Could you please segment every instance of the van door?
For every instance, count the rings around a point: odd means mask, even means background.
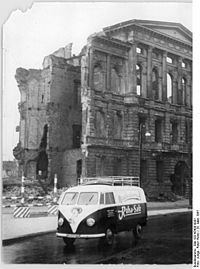
[[[105,229],[112,226],[114,229],[114,230],[116,229],[117,215],[115,203],[115,201],[114,197],[113,192],[104,192],[106,193],[101,193],[100,198],[100,204],[102,205],[101,214],[101,223],[100,225]]]

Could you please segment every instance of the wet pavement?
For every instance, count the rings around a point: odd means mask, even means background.
[[[192,217],[191,211],[187,213],[172,214],[164,216],[156,216],[150,219],[144,230],[143,239],[136,244],[136,242],[132,232],[127,232],[119,233],[115,238],[113,246],[109,247],[102,246],[97,239],[88,239],[90,240],[80,239],[75,242],[74,247],[70,249],[66,247],[62,239],[55,236],[55,233],[51,233],[22,240],[14,244],[3,246],[2,251],[2,260],[4,263],[19,264],[116,264],[120,263],[129,264],[192,264],[192,235],[191,231]]]

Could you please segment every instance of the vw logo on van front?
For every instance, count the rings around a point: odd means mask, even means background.
[[[74,216],[76,216],[82,212],[82,208],[80,207],[74,207],[74,209],[73,207],[71,211]]]

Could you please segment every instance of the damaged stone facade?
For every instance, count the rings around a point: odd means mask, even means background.
[[[63,186],[67,182],[72,185],[77,172],[72,169],[82,158],[80,146],[82,118],[81,113],[80,57],[70,57],[71,45],[67,54],[67,47],[49,56],[45,57],[42,70],[26,70],[19,67],[16,72],[16,78],[21,95],[21,101],[19,104],[20,117],[19,136],[19,143],[14,150],[14,155],[19,161],[20,167],[27,178],[36,179],[39,174],[43,178],[49,178],[51,183],[55,174],[57,174],[59,181],[58,186]],[[71,60],[57,56],[66,56]],[[73,140],[73,132],[77,136]]]
[[[45,177],[53,178],[54,173],[58,174],[60,186],[75,184],[80,176],[110,176],[114,175],[133,176],[140,176],[142,186],[149,197],[154,197],[172,192],[182,196],[188,196],[191,175],[192,129],[192,33],[181,24],[162,22],[133,20],[105,28],[102,32],[90,36],[80,55],[71,57],[71,44],[52,55],[45,57],[42,70],[33,70],[17,69],[16,77],[21,94],[21,101],[19,107],[21,116],[19,145],[15,150],[15,155],[21,163],[27,174],[35,177],[40,169]]]

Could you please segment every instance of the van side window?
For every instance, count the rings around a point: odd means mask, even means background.
[[[114,204],[115,202],[114,196],[112,192],[108,192],[110,193],[105,193],[105,204]]]
[[[100,204],[104,204],[104,193],[101,193],[100,196]]]
[[[124,203],[134,203],[136,201],[141,201],[141,199],[140,194],[138,190],[130,190],[132,191],[120,192],[119,191],[118,196],[119,202]]]

